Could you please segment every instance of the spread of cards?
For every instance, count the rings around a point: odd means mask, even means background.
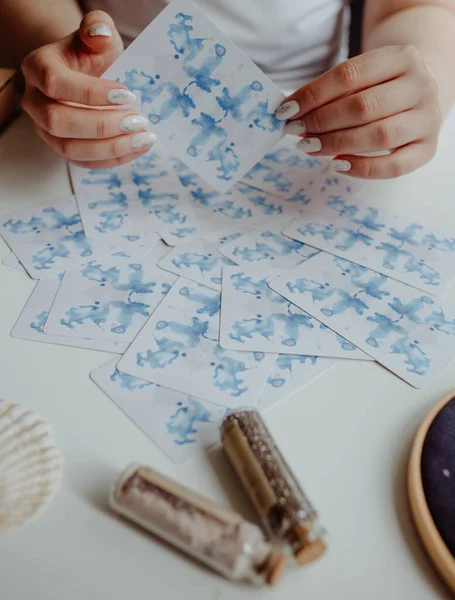
[[[376,361],[414,387],[424,387],[455,358],[455,314],[444,303],[444,293],[455,274],[455,237],[368,203],[356,190],[354,181],[328,170],[326,160],[304,155],[295,149],[297,138],[283,135],[283,124],[274,113],[285,97],[266,76],[189,1],[174,0],[108,70],[104,77],[122,82],[135,93],[160,142],[135,161],[116,168],[92,171],[69,165],[74,194],[0,217],[0,233],[12,251],[4,263],[25,271],[38,282],[12,331],[13,337],[115,353],[110,362],[90,375],[95,383],[176,463],[190,458],[217,441],[219,423],[230,410],[249,405],[265,411],[332,367],[336,360]]]

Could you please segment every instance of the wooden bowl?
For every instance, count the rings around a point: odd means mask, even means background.
[[[418,532],[425,548],[436,569],[455,595],[455,558],[445,544],[434,522],[428,507],[423,486],[421,468],[422,453],[425,440],[430,427],[433,421],[446,404],[455,397],[455,390],[443,398],[429,413],[420,426],[415,437],[411,451],[408,469],[408,489],[411,512]]]

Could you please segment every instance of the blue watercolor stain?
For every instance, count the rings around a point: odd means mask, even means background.
[[[218,173],[218,178],[225,180],[231,180],[234,173],[239,169],[240,161],[236,153],[233,148],[227,145],[228,134],[226,129],[218,124],[212,116],[204,112],[200,112],[200,118],[193,118],[191,123],[200,130],[192,139],[187,150],[191,148],[191,155],[198,156],[200,151],[198,148],[204,147],[214,138],[215,142],[208,151],[208,162],[215,162],[219,165],[215,168]]]
[[[210,295],[202,292],[191,291],[189,287],[185,286],[179,290],[179,295],[184,296],[189,301],[201,305],[197,310],[197,314],[206,314],[212,317],[219,313],[221,306],[221,296],[219,292],[213,292]]]
[[[248,370],[246,364],[242,361],[229,356],[230,353],[225,351],[218,346],[216,346],[213,353],[216,360],[214,367],[213,380],[214,385],[219,389],[227,392],[234,397],[239,397],[248,391],[248,388],[240,375]]]
[[[155,293],[157,285],[156,281],[144,281],[144,273],[141,265],[136,263],[129,264],[127,281],[123,283],[120,281],[121,271],[119,267],[112,267],[104,270],[97,262],[92,262],[82,266],[81,275],[88,280],[98,282],[103,288],[108,282],[110,289],[125,292],[126,296],[125,300],[108,300],[101,305],[99,301],[86,305],[70,306],[65,313],[65,317],[60,320],[61,324],[71,329],[81,325],[88,321],[99,327],[105,324],[110,318],[115,321],[110,327],[110,331],[120,335],[125,333],[131,326],[136,315],[145,318],[150,316],[150,303],[136,301],[132,298],[136,294],[145,295]],[[163,287],[160,293],[163,295],[167,292],[167,288]]]
[[[113,170],[109,169],[103,170],[92,170],[88,171],[88,176],[83,178],[81,180],[84,185],[101,185],[105,187],[109,190],[119,188],[123,185],[122,184],[117,173]]]
[[[39,313],[36,316],[34,321],[30,322],[29,326],[32,330],[33,329],[38,333],[43,333],[43,331],[46,321],[48,317],[49,311],[44,310]]]
[[[163,369],[181,357],[185,358],[186,354],[186,350],[196,347],[199,343],[201,338],[205,337],[208,329],[208,321],[202,321],[197,317],[193,317],[190,325],[173,321],[159,321],[156,325],[156,330],[161,333],[168,335],[172,334],[181,338],[180,340],[168,338],[170,337],[158,337],[155,333],[155,339],[158,350],[148,349],[145,354],[137,353],[136,358],[137,365],[142,367],[146,365],[153,369]]]
[[[119,371],[116,368],[115,371],[110,375],[109,379],[113,382],[119,384],[121,388],[129,391],[133,391],[144,388],[149,387],[155,385],[153,383],[147,382],[135,377]]]
[[[90,257],[93,253],[92,247],[85,237],[83,231],[77,231],[77,232],[63,236],[53,245],[49,244],[44,248],[36,253],[32,257],[32,262],[37,270],[47,270],[59,259],[70,258],[72,254],[71,246],[78,257],[85,258]]]
[[[196,437],[198,433],[197,424],[202,423],[212,423],[212,415],[210,411],[206,409],[200,401],[188,395],[186,402],[178,402],[176,411],[171,416],[166,425],[169,435],[174,437],[173,442],[178,445],[192,444],[197,442]]]
[[[196,267],[201,274],[212,272],[215,268],[220,269],[224,266],[232,266],[234,263],[222,255],[218,253],[216,255],[208,254],[202,254],[195,252],[183,252],[182,254],[172,260],[172,262],[176,268],[180,269],[184,267],[189,268]]]

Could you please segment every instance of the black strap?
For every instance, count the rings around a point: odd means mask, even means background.
[[[364,3],[364,0],[352,0],[351,5],[351,18],[349,40],[349,57],[358,56],[361,52],[361,41],[362,27]]]

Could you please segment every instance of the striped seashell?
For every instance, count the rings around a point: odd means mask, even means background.
[[[5,402],[0,404],[0,531],[22,526],[45,509],[57,490],[63,469],[63,456],[52,438],[50,427],[40,416],[33,411],[18,405]]]

